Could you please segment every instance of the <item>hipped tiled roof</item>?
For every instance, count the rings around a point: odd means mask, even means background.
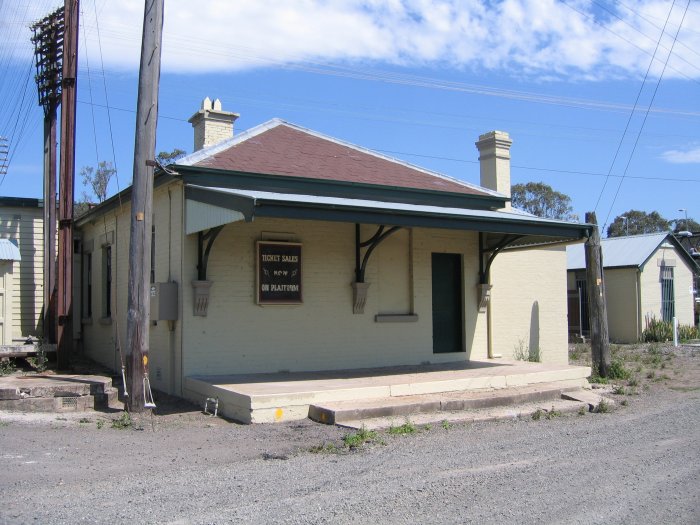
[[[390,186],[476,195],[492,196],[498,194],[487,189],[438,174],[348,143],[340,141],[280,120],[275,119],[224,142],[197,152],[183,159],[178,163],[199,167],[241,172]]]

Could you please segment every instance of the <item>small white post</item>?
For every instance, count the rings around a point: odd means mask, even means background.
[[[673,326],[673,335],[674,347],[678,347],[679,346],[678,339],[678,319],[674,316],[672,320]]]

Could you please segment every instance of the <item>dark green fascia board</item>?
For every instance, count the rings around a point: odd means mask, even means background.
[[[464,230],[546,236],[575,239],[582,239],[590,236],[591,224],[544,224],[533,221],[519,221],[515,222],[499,218],[459,217],[412,212],[405,212],[393,210],[372,210],[348,207],[337,208],[330,206],[318,206],[311,203],[288,203],[256,199],[254,215],[258,217],[265,217],[374,224],[381,224],[387,226],[419,227]]]
[[[108,212],[120,207],[123,203],[131,201],[132,186],[130,186],[96,206],[80,217],[75,220],[76,226],[81,226]],[[178,180],[177,178],[162,172],[155,174],[154,181],[154,189],[166,183]]]
[[[5,207],[18,207],[39,208],[43,208],[43,199],[32,198],[18,197],[0,197],[0,206]]]
[[[700,274],[700,266],[680,242],[671,232],[666,237],[656,248],[639,266],[640,268],[646,265],[654,254],[660,247],[663,242],[670,241],[676,248],[680,255],[692,269],[695,274]]]
[[[189,166],[169,166],[180,174],[185,183],[204,186],[298,194],[372,200],[468,209],[489,210],[503,208],[508,198],[489,195],[476,195],[361,183],[253,173]]]

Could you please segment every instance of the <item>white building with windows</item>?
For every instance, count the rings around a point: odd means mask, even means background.
[[[610,339],[614,342],[629,343],[640,341],[647,319],[652,317],[670,322],[675,316],[680,324],[690,325],[694,323],[694,277],[700,270],[695,261],[672,234],[663,232],[650,234],[609,238],[601,240]],[[567,246],[567,270],[569,330],[571,336],[589,336],[584,244]]]

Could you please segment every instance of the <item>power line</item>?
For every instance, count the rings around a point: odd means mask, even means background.
[[[621,178],[611,204],[603,226],[604,230],[618,196],[631,162],[649,113],[649,110],[652,105],[671,56],[679,33],[685,19],[690,1],[688,0],[687,4],[675,35],[674,39],[660,75],[657,82],[642,123],[637,134],[633,148],[629,156],[622,178]],[[675,0],[669,12],[669,18],[675,4]]]

